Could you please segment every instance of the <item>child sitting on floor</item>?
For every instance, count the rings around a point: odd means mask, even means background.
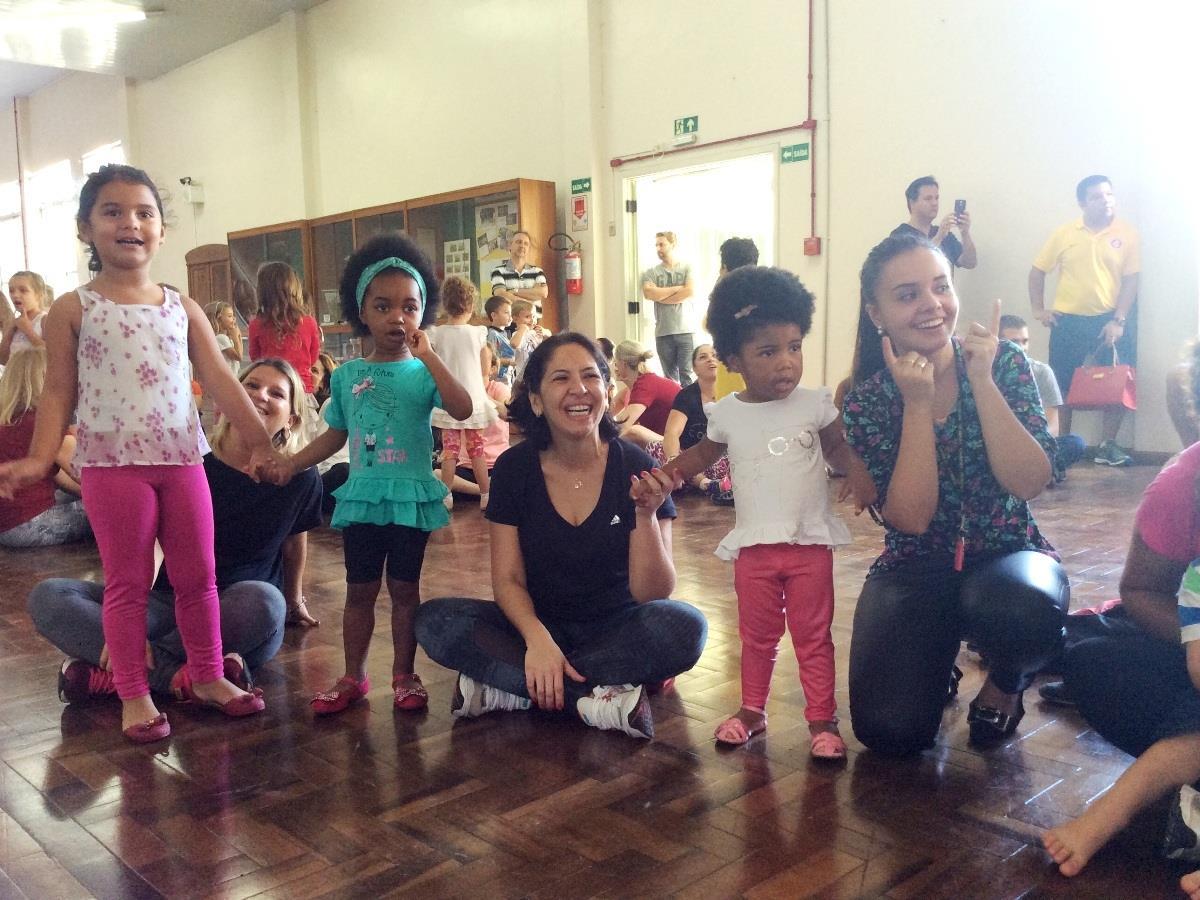
[[[1109,790],[1096,799],[1079,818],[1044,833],[1043,843],[1062,873],[1068,877],[1078,874],[1094,854],[1131,821],[1134,816],[1171,790],[1182,788],[1186,808],[1194,805],[1187,801],[1196,792],[1189,787],[1200,778],[1200,558],[1188,565],[1177,597],[1182,640],[1185,646],[1188,672],[1196,693],[1175,714],[1175,734],[1157,741],[1138,757]],[[1200,870],[1184,877],[1180,885],[1195,900],[1200,900]]]

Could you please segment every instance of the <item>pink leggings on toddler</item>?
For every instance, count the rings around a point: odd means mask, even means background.
[[[82,470],[81,483],[84,505],[98,544],[105,578],[102,621],[118,696],[125,701],[149,694],[145,665],[148,595],[152,587],[153,549],[156,536],[164,549],[166,570],[175,592],[176,620],[187,656],[187,666],[193,682],[217,681],[223,674],[218,597],[215,583],[214,532],[211,496],[203,465],[132,465],[113,467],[87,467]]]
[[[442,429],[443,458],[459,459],[462,437],[466,435],[467,458],[473,460],[484,455],[484,441],[482,429]]]
[[[830,630],[833,613],[832,549],[819,545],[768,544],[741,548],[734,565],[741,643],[742,706],[764,710],[780,641],[786,627],[790,631],[806,700],[805,719],[810,722],[834,720],[837,711],[834,695],[834,649]]]

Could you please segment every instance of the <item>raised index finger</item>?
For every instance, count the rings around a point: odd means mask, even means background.
[[[998,336],[1000,331],[1000,326],[1002,302],[1001,298],[995,298],[993,306],[993,314],[991,332],[992,336]]]

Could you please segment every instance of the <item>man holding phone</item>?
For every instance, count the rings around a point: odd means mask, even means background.
[[[964,200],[955,200],[955,212],[944,217],[940,225],[933,224],[939,213],[939,184],[933,176],[925,176],[912,181],[905,192],[910,218],[892,231],[891,236],[918,234],[926,237],[939,247],[953,266],[969,269],[977,265],[976,247],[971,236],[971,220]],[[961,236],[961,240],[951,232],[951,228],[957,228]]]

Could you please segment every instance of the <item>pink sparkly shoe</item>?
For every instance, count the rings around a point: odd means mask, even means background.
[[[407,711],[414,711],[424,709],[428,706],[428,694],[417,674],[401,674],[393,677],[392,685],[394,696],[394,708]]]
[[[364,677],[360,682],[344,676],[337,681],[332,690],[316,694],[310,704],[315,715],[322,716],[336,714],[342,712],[354,703],[364,698],[370,690],[369,678]]]

